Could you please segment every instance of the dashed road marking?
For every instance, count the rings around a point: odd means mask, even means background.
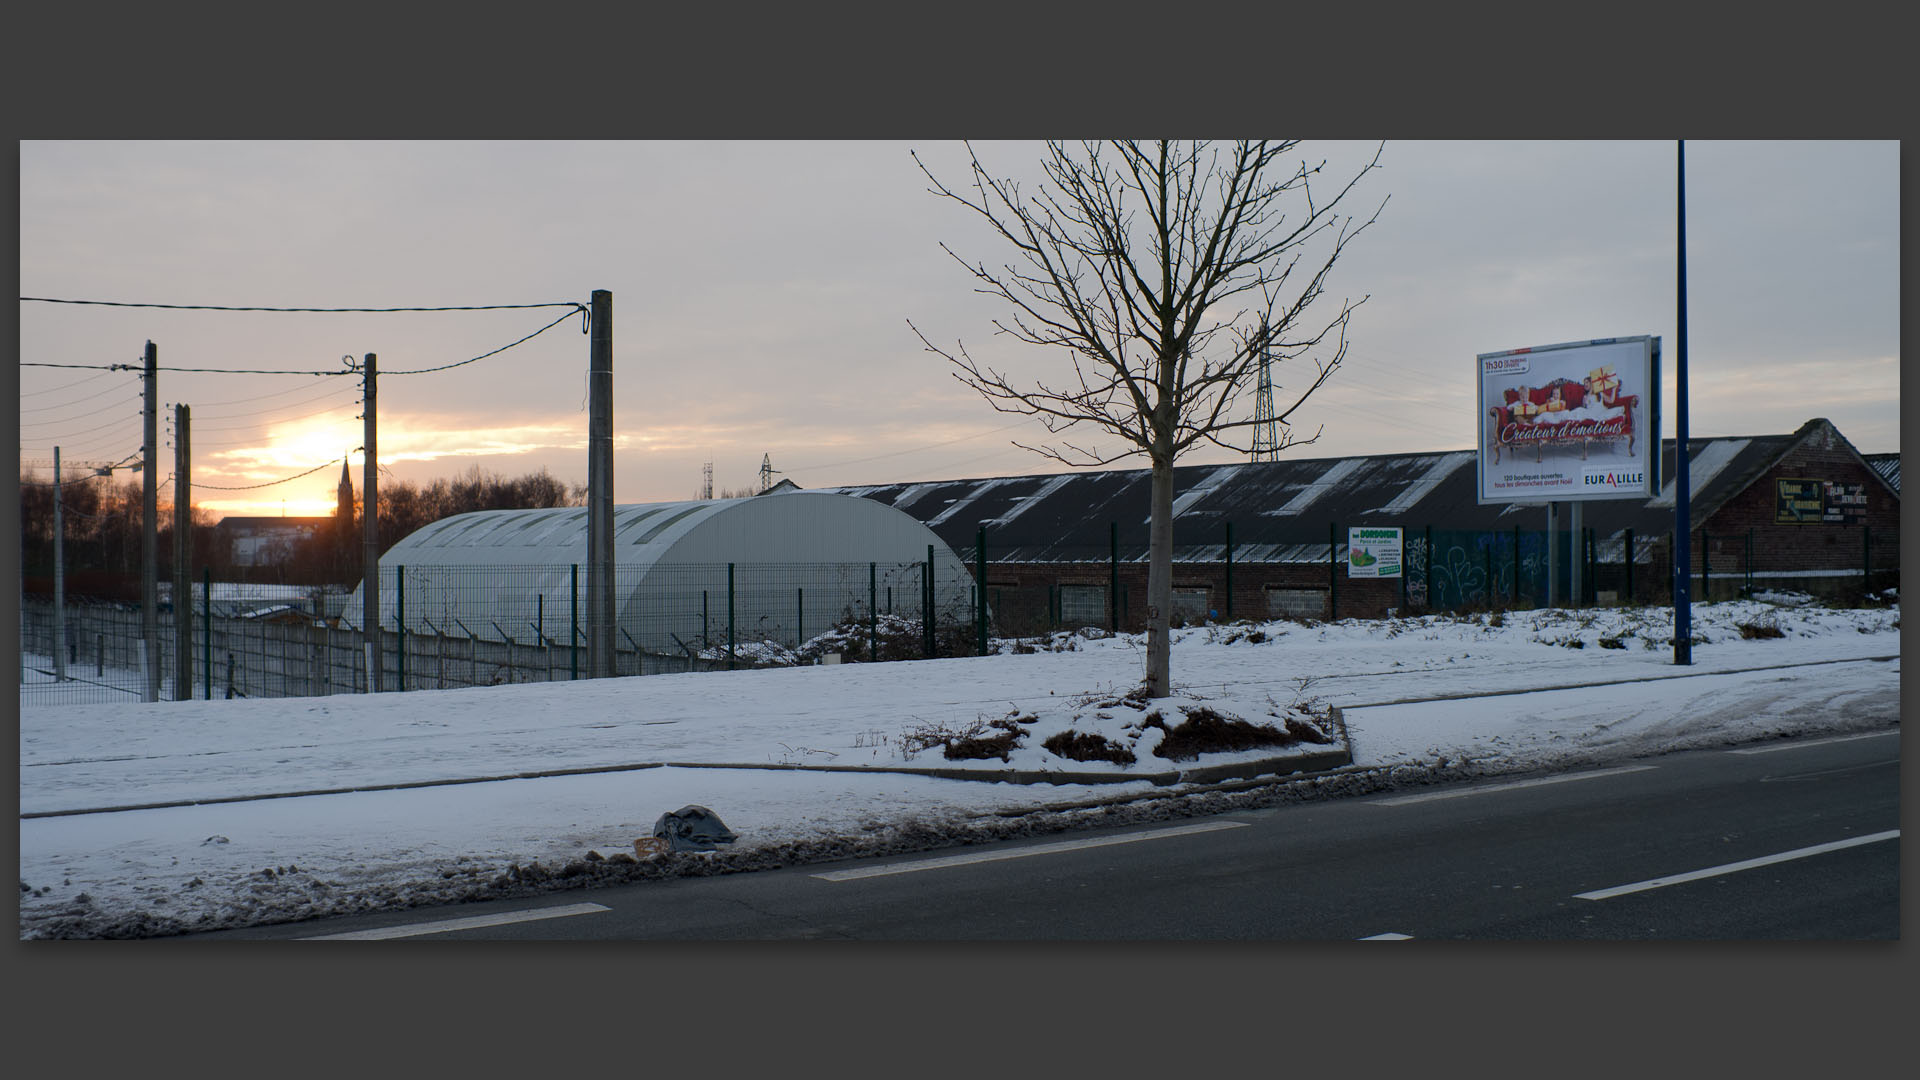
[[[1494,792],[1636,772],[1656,768],[1650,765],[1637,765],[1494,784],[1474,784],[1444,791],[1371,800],[1369,805],[1382,806],[1401,805]]]
[[[1411,940],[1413,936],[1394,932],[1389,932],[1358,939],[1363,941],[1386,940]]]
[[[1766,753],[1808,747],[1828,745],[1870,738],[1896,736],[1900,733],[1896,730],[1833,737],[1809,741],[1796,740],[1759,747],[1753,747],[1731,750],[1730,753],[1746,755]]]
[[[1796,849],[1780,853],[1680,874],[1667,876],[1610,888],[1575,894],[1576,899],[1600,900],[1677,884],[1714,877],[1895,838],[1900,835],[1900,830],[1894,829],[1859,837]]]
[[[299,940],[385,940],[564,917],[610,910],[604,906],[592,903],[578,904],[423,923],[402,925],[370,930],[313,936]]]
[[[1213,821],[1114,836],[1025,846],[814,874],[815,878],[837,882],[942,868],[982,862],[1006,860],[1222,830],[1247,826],[1247,822],[1229,821]]]

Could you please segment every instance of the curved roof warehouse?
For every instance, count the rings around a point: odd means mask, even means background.
[[[873,500],[829,493],[782,491],[745,498],[615,506],[613,528],[616,648],[676,656],[727,643],[730,616],[737,640],[797,645],[852,617],[865,621],[871,587],[880,608],[918,618],[923,565],[932,549],[936,609],[970,611],[973,577],[948,544],[914,516]],[[487,640],[566,645],[576,612],[584,620],[587,579],[587,508],[477,511],[442,519],[397,542],[379,559],[381,627],[398,628],[402,609],[407,632]],[[365,608],[361,586],[347,603],[342,623],[357,629]],[[583,620],[574,643],[586,644]]]

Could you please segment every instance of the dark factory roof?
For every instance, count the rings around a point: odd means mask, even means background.
[[[1231,522],[1235,562],[1305,562],[1326,560],[1331,527],[1398,526],[1410,531],[1544,529],[1546,508],[1538,504],[1479,504],[1473,450],[1182,466],[1174,468],[1174,560],[1215,561],[1222,559]],[[822,489],[888,503],[923,521],[964,558],[971,558],[982,526],[989,560],[998,564],[1108,560],[1115,532],[1122,561],[1146,560],[1151,479],[1147,468],[845,487]],[[1857,454],[1827,420],[1815,419],[1792,434],[1689,439],[1691,520],[1697,525],[1805,439],[1834,440]],[[1583,523],[1605,541],[1632,528],[1640,538],[1664,535],[1673,525],[1675,442],[1664,440],[1658,497],[1581,503]],[[1888,491],[1897,497],[1897,454]]]

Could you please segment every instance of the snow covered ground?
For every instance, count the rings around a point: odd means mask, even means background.
[[[1694,606],[1693,665],[1672,664],[1670,609],[1648,608],[1190,628],[1174,632],[1174,695],[1145,710],[1123,696],[1140,681],[1142,639],[1066,633],[986,657],[693,674],[398,694],[23,708],[20,739],[21,937],[147,936],[684,873],[722,872],[1300,799],[1366,792],[1439,779],[1552,769],[1756,739],[1882,729],[1899,723],[1899,607],[1839,611],[1780,596]],[[1327,750],[1310,742],[1171,761],[1153,754],[1189,710],[1326,734],[1354,763],[1293,784],[1177,781],[1178,770]],[[691,804],[710,808],[740,839],[716,852],[631,858],[661,815]],[[1069,760],[1042,745],[1061,731],[1100,737],[1134,762]],[[1019,735],[1002,757],[947,760],[942,739]],[[1075,775],[1071,783],[991,782],[1004,770]],[[980,781],[900,771],[977,770]]]

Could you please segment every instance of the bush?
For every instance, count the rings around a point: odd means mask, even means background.
[[[1076,761],[1106,761],[1122,765],[1135,764],[1136,757],[1131,750],[1100,735],[1066,731],[1057,733],[1043,742],[1043,747],[1054,754]]]
[[[1154,755],[1173,760],[1192,760],[1205,753],[1237,751],[1290,745],[1303,740],[1291,731],[1224,716],[1205,706],[1182,706],[1186,719],[1177,725],[1169,726],[1158,712],[1149,714],[1142,727],[1159,727],[1166,733],[1154,751]],[[1330,741],[1322,734],[1321,740]]]

